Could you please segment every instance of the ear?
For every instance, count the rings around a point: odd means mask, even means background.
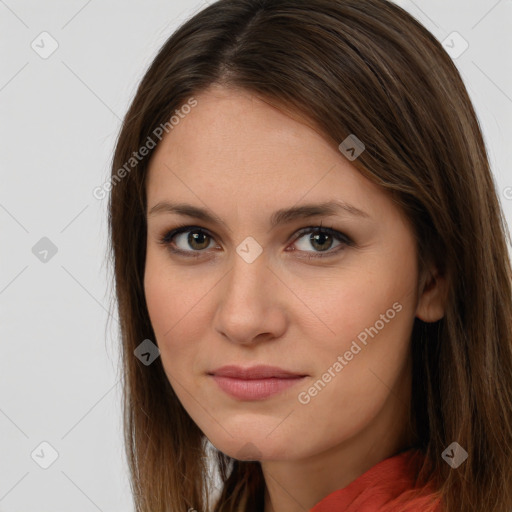
[[[422,277],[419,292],[419,299],[416,313],[416,317],[427,323],[432,323],[444,318],[445,311],[448,288],[448,283],[446,277],[439,274],[437,268],[429,271],[427,275]]]

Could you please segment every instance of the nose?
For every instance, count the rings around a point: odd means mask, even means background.
[[[291,294],[268,266],[268,261],[264,252],[250,264],[236,253],[232,268],[225,277],[221,286],[216,287],[217,299],[217,306],[214,318],[214,329],[229,341],[237,344],[250,345],[275,339],[281,337],[285,331],[287,326],[286,293]]]

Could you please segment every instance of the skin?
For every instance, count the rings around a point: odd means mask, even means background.
[[[309,509],[330,493],[345,486],[380,461],[410,447],[414,438],[407,421],[411,389],[410,337],[415,316],[430,323],[444,316],[445,281],[433,270],[425,288],[420,290],[416,248],[411,225],[386,194],[368,180],[309,124],[286,114],[247,92],[214,86],[195,97],[199,104],[164,137],[151,158],[147,183],[148,229],[144,285],[148,309],[165,372],[184,408],[216,448],[234,458],[260,459],[267,486],[264,511],[297,512]],[[227,364],[245,366],[268,364],[307,375],[300,384],[262,401],[240,401],[224,393],[206,372]],[[368,213],[369,219],[341,213],[296,220],[270,229],[270,213],[282,208],[331,200],[342,200]],[[297,396],[315,384],[349,348],[360,333],[373,325],[397,302],[403,308],[348,362],[307,404],[300,403]],[[168,212],[148,214],[152,207],[162,201],[183,202],[207,209],[225,221],[225,226]],[[209,235],[190,245],[189,232],[174,237],[175,247],[201,256],[196,259],[174,254],[158,240],[180,224],[202,227]],[[356,245],[342,247],[334,237],[312,245],[309,234],[298,234],[299,229],[321,225],[347,235]],[[241,258],[235,249],[250,235],[264,250],[251,264]],[[329,254],[324,258],[306,260],[307,255]]]

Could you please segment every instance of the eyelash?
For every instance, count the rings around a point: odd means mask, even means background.
[[[328,227],[325,227],[321,226],[312,226],[300,229],[297,233],[294,243],[305,235],[314,233],[331,235],[342,244],[336,249],[332,251],[326,251],[325,254],[319,253],[315,255],[309,255],[305,259],[325,258],[335,255],[342,251],[347,247],[352,247],[356,245],[350,238],[343,233]],[[215,239],[206,229],[196,226],[183,224],[167,232],[159,238],[158,243],[168,248],[172,253],[182,255],[186,257],[195,258],[202,257],[202,253],[206,250],[194,251],[185,251],[172,247],[172,241],[174,237],[182,233],[191,232],[198,232],[207,236],[212,239]]]

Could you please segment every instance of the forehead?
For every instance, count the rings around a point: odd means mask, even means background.
[[[226,206],[232,204],[252,210],[270,209],[275,212],[277,206],[336,200],[344,201],[371,214],[388,205],[390,201],[377,186],[368,180],[331,144],[307,122],[290,116],[247,91],[235,90],[215,87],[195,96],[197,104],[161,141],[151,158],[147,183],[148,207],[162,200],[180,201],[185,195],[188,202]]]
[[[197,106],[186,115],[165,136],[155,152],[154,160],[158,161],[161,157],[192,166],[198,160],[202,165],[207,158],[211,166],[221,163],[223,168],[230,167],[230,162],[238,167],[238,172],[268,174],[275,173],[276,168],[286,168],[307,158],[306,162],[313,162],[318,156],[322,156],[329,147],[328,143],[302,119],[293,118],[261,99],[246,91],[215,86],[196,96]]]

